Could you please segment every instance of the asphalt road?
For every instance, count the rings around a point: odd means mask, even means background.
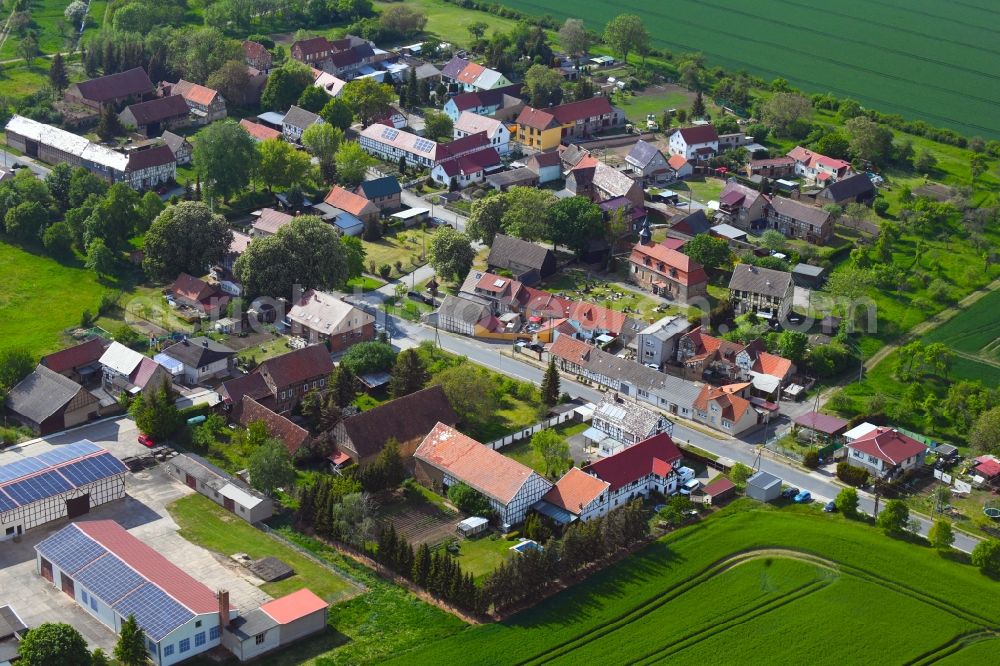
[[[729,438],[717,438],[679,423],[675,423],[673,438],[678,441],[688,443],[719,456],[765,471],[781,478],[785,484],[809,491],[817,503],[824,503],[836,497],[842,487],[831,476],[820,471],[810,472],[772,457],[758,456],[758,448],[754,443],[762,438],[763,433],[759,430],[750,442]],[[439,331],[437,336],[443,349],[515,378],[540,384],[544,373],[541,368],[500,354],[510,348],[507,344],[492,344]],[[402,348],[415,346],[425,340],[435,340],[436,330],[389,315],[389,326],[393,336],[392,343]],[[594,389],[563,377],[562,389],[570,395],[598,403],[604,394]],[[970,553],[979,540],[956,530],[955,549]],[[863,491],[859,491],[859,510],[871,516],[874,509],[874,497]],[[919,526],[918,534],[926,536],[932,522],[913,515]],[[378,321],[384,325],[385,312],[379,310]],[[882,499],[880,509],[886,503]]]
[[[22,165],[28,167],[38,178],[44,178],[50,173],[50,169],[29,158],[18,156],[4,150],[0,150],[0,164],[5,167],[11,167],[17,165]]]

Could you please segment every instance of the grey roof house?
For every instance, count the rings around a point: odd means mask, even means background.
[[[822,208],[802,203],[796,200],[775,196],[765,208],[765,219],[768,227],[775,229],[789,237],[802,239],[815,244],[825,243],[832,239],[834,232],[834,222],[830,213]]]
[[[634,340],[637,352],[637,360],[645,365],[661,368],[670,360],[676,356],[677,341],[691,326],[690,322],[684,317],[680,315],[668,315],[640,331]]]
[[[754,499],[764,502],[769,502],[775,500],[780,496],[782,483],[781,479],[769,473],[762,471],[758,471],[747,479],[746,488],[746,495]]]
[[[179,166],[188,164],[192,161],[193,146],[187,138],[166,130],[161,136],[162,140],[171,151]]]
[[[193,385],[215,378],[228,377],[231,373],[236,351],[222,344],[205,337],[198,336],[178,342],[164,350],[161,355],[171,358],[183,364],[183,372],[186,382]]]
[[[29,428],[37,435],[45,435],[82,424],[97,416],[99,411],[99,400],[87,390],[72,380],[42,365],[38,365],[35,370],[10,390],[6,402],[7,411],[11,419]]]
[[[464,293],[459,295],[446,295],[437,311],[429,315],[429,321],[436,322],[437,327],[442,330],[469,336],[475,335],[477,324],[492,314],[490,302],[482,297]]]
[[[553,274],[557,268],[555,256],[552,250],[537,244],[509,236],[498,234],[494,239],[488,259],[488,266],[491,271],[502,270],[509,271],[516,280],[528,285],[532,285]]]
[[[751,311],[767,318],[776,317],[782,320],[791,308],[794,288],[791,273],[741,263],[736,266],[729,284],[730,299],[738,315]]]
[[[667,179],[669,171],[668,162],[660,150],[654,145],[643,140],[639,140],[632,148],[624,160],[632,169],[636,173],[645,180],[659,182]]]
[[[859,203],[870,204],[876,195],[876,188],[866,173],[859,173],[833,183],[820,192],[817,198],[817,203],[833,203],[844,206],[850,203]]]
[[[293,105],[285,115],[282,120],[282,133],[289,142],[296,143],[300,143],[303,132],[311,125],[324,122],[322,118],[315,114],[297,106]]]

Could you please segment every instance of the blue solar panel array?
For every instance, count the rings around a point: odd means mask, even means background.
[[[67,573],[74,574],[88,564],[107,552],[103,547],[92,540],[77,528],[71,525],[50,536],[38,544],[36,548],[41,555]]]
[[[6,494],[21,505],[25,505],[72,489],[75,487],[55,471],[49,471],[36,474],[23,480],[10,483],[3,488]]]
[[[127,467],[110,453],[104,453],[97,456],[87,458],[58,468],[59,472],[77,487],[111,476],[128,471]]]
[[[76,574],[76,580],[82,585],[108,604],[113,604],[148,582],[145,579],[116,557],[108,555],[98,559]]]
[[[153,584],[147,583],[112,606],[123,618],[133,613],[137,622],[149,638],[157,642],[195,616],[193,613]]]
[[[99,446],[88,440],[82,440],[72,444],[60,446],[37,456],[35,458],[47,466],[56,465],[84,456],[92,454],[102,450]]]
[[[36,456],[19,460],[0,466],[0,511],[8,511],[102,479],[128,472],[127,467],[112,455],[89,440],[82,440],[73,444],[63,445]],[[104,451],[99,455],[92,455]]]

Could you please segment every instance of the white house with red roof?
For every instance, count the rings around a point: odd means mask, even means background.
[[[693,405],[693,420],[734,436],[738,435],[758,425],[761,421],[761,416],[747,397],[748,390],[752,384],[748,382],[717,387],[708,385],[702,386],[699,394]]]
[[[690,161],[706,160],[716,154],[719,149],[719,136],[713,125],[708,124],[675,129],[670,135],[668,141],[668,150],[671,155],[679,155]]]
[[[553,518],[559,522],[586,521],[603,515],[607,512],[610,483],[585,472],[574,466],[542,497],[542,502],[570,514],[569,520],[560,520],[560,512],[554,512],[542,506],[536,506],[538,511]]]
[[[170,666],[220,645],[223,628],[239,615],[237,609],[230,604],[227,591],[217,594],[112,520],[73,522],[36,545],[36,572],[77,602],[82,608],[117,634],[127,617],[132,614],[144,633],[148,656],[156,666]]]
[[[414,475],[419,482],[437,492],[446,493],[449,488],[459,483],[464,483],[485,496],[497,514],[502,525],[509,526],[523,522],[528,509],[552,488],[552,483],[527,466],[501,454],[439,421],[414,452]]]
[[[877,427],[866,434],[847,443],[845,447],[848,451],[847,462],[854,466],[866,469],[873,477],[889,480],[894,479],[922,465],[928,449],[924,444],[892,428],[884,427]]]
[[[829,185],[847,177],[854,173],[849,162],[829,157],[809,150],[801,146],[797,146],[786,155],[795,161],[794,171],[797,176],[803,177],[815,182]]]

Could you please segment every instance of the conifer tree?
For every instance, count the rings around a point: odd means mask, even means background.
[[[560,394],[560,377],[556,367],[554,358],[550,358],[550,362],[544,374],[540,389],[542,403],[546,406],[551,408],[558,403]]]

